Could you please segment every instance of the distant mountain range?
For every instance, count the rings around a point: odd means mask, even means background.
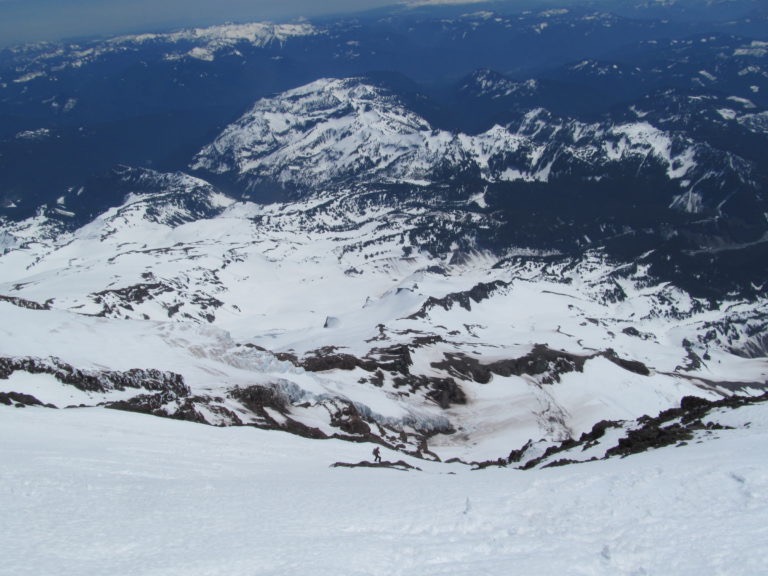
[[[6,326],[0,333],[0,381],[18,372],[39,375],[55,388],[76,387],[78,402],[220,425],[253,425],[313,437],[371,441],[424,458],[494,461],[516,450],[521,464],[575,448],[570,443],[602,420],[630,421],[678,406],[684,397],[760,396],[768,383],[768,17],[759,2],[662,2],[578,5],[522,12],[507,4],[395,9],[335,20],[289,24],[238,24],[167,33],[20,47],[0,52],[0,302]],[[63,405],[41,390],[2,390],[12,402]]]

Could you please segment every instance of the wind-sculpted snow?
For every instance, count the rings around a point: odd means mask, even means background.
[[[445,175],[474,170],[486,181],[546,181],[564,176],[578,169],[591,177],[603,176],[614,167],[633,160],[639,168],[649,162],[659,165],[671,181],[692,178],[697,165],[698,150],[705,147],[685,137],[662,131],[645,122],[621,124],[590,124],[556,117],[541,109],[531,110],[518,125],[497,126],[479,135],[456,134],[434,128],[424,119],[408,109],[395,94],[383,88],[355,78],[342,80],[324,79],[269,99],[262,100],[198,154],[191,167],[218,174],[232,173],[251,188],[262,182],[272,182],[304,189],[352,181],[379,182],[433,182]]]

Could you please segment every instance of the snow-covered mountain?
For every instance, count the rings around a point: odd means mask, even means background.
[[[768,373],[765,359],[766,300],[708,302],[649,276],[647,264],[615,262],[597,249],[578,258],[510,249],[501,256],[444,243],[444,238],[468,237],[487,221],[477,209],[480,199],[438,205],[418,185],[404,197],[371,188],[336,190],[288,203],[258,204],[230,199],[203,181],[189,176],[129,171],[120,175],[133,189],[124,202],[84,226],[67,232],[56,213],[5,226],[6,250],[0,261],[5,326],[2,347],[8,372],[7,392],[24,390],[46,405],[100,404],[213,424],[253,424],[311,436],[367,439],[431,459],[458,457],[468,461],[494,460],[532,440],[548,445],[588,432],[599,420],[630,420],[676,406],[682,397],[762,393]],[[143,372],[125,376],[132,369],[176,375],[174,388],[144,381]],[[115,387],[114,380],[136,384]]]
[[[26,64],[20,74],[7,80],[16,84],[24,84],[65,70],[82,68],[107,59],[115,54],[140,52],[148,46],[161,47],[163,59],[171,61],[187,58],[213,62],[217,55],[238,53],[236,48],[246,46],[261,48],[282,44],[291,39],[322,34],[326,31],[307,23],[278,24],[269,22],[253,22],[241,24],[231,24],[185,29],[168,33],[150,33],[119,36],[102,41],[71,42],[60,45],[45,43],[13,47],[8,50]]]
[[[768,383],[768,69],[764,9],[756,0],[611,2],[524,11],[518,2],[475,5],[417,3],[355,16],[289,24],[247,24],[20,47],[0,52],[0,439],[0,555],[13,573],[116,574],[469,573],[700,574],[708,571],[758,574],[762,566]]]
[[[685,261],[671,271],[662,259],[654,263],[654,274],[694,287],[677,272],[684,267],[688,276],[709,274],[699,255],[763,246],[766,232],[765,167],[752,152],[737,153],[716,147],[679,129],[664,129],[636,115],[632,120],[587,122],[558,116],[539,107],[520,112],[518,120],[476,134],[438,129],[393,89],[364,78],[322,80],[259,102],[198,153],[190,167],[200,174],[257,201],[285,200],[325,191],[375,186],[407,189],[420,188],[436,203],[444,200],[475,201],[485,225],[469,233],[477,247],[496,249],[522,245],[544,250],[569,251],[591,245],[607,246],[610,254],[633,258],[668,245],[673,252],[665,255]],[[746,269],[735,273],[731,281],[713,276],[698,283],[712,294],[743,290],[736,286],[762,285],[762,271],[749,278],[742,276]],[[508,80],[480,72],[471,81],[485,92],[495,83],[500,90],[509,90]],[[754,115],[742,119],[757,126],[760,120]]]
[[[262,100],[198,154],[192,167],[218,174],[232,172],[249,187],[266,180],[310,190],[314,187],[353,181],[371,182],[438,181],[442,178],[455,179],[458,173],[474,173],[487,182],[520,180],[545,182],[576,170],[582,171],[587,178],[603,177],[616,167],[631,162],[642,167],[646,163],[658,165],[672,181],[683,181],[682,187],[691,186],[693,179],[699,184],[712,174],[711,167],[698,178],[696,157],[708,151],[706,146],[656,128],[644,121],[617,125],[589,124],[554,117],[541,109],[530,110],[517,126],[497,126],[479,135],[457,134],[433,128],[427,121],[406,108],[391,92],[356,79],[321,80],[271,99]],[[749,178],[749,165],[739,166],[741,178]]]
[[[528,105],[552,87],[537,81],[514,82],[502,75],[481,69],[459,84],[461,102],[517,101],[509,120],[476,133],[442,128],[433,122],[441,114],[418,88],[392,75],[323,78],[260,100],[186,162],[193,174],[121,167],[82,186],[72,186],[31,218],[1,221],[0,296],[9,321],[2,346],[10,393],[17,393],[14,374],[36,375],[34,402],[62,405],[61,385],[78,401],[220,425],[256,425],[310,436],[366,440],[431,459],[495,460],[533,440],[541,450],[589,432],[598,421],[628,421],[677,406],[684,396],[760,395],[766,384],[767,308],[762,266],[754,265],[722,278],[723,263],[762,250],[766,237],[764,167],[751,153],[737,153],[634,107],[625,119],[582,120]],[[247,43],[266,47],[280,35],[313,36],[316,29],[255,26],[116,40],[112,44],[210,42],[209,50]],[[751,108],[738,122],[759,135],[761,111]],[[611,75],[616,69],[579,64],[568,73]],[[103,339],[116,343],[100,351]]]

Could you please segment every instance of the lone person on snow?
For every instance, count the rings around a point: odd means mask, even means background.
[[[380,463],[381,461],[380,449],[378,446],[373,449],[373,453],[374,459],[376,463]]]

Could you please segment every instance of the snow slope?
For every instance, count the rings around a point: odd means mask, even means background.
[[[622,120],[581,121],[526,107],[515,121],[475,135],[436,129],[396,93],[366,79],[324,79],[260,101],[191,160],[196,176],[121,167],[90,185],[70,187],[31,219],[0,222],[0,556],[12,574],[329,574],[685,574],[765,573],[768,304],[758,266],[750,290],[701,299],[650,274],[663,259],[678,272],[686,258],[765,242],[759,165],[718,149],[640,109]],[[160,52],[168,66],[207,66],[219,56],[245,58],[239,48],[268,47],[324,32],[309,25],[276,26],[257,24],[123,38],[97,44],[112,52]],[[762,135],[765,119],[748,98],[724,95],[718,121]],[[539,89],[487,73],[474,77],[478,95],[492,102]],[[599,243],[621,237],[673,244],[677,235],[696,241],[671,251],[633,247],[626,260],[612,259]],[[42,55],[9,81],[32,90],[55,64]],[[61,56],[74,67],[97,61],[104,53],[71,45]],[[601,189],[608,208],[592,219],[589,196],[578,191]],[[13,141],[30,144],[51,131],[17,131]],[[528,234],[561,236],[561,244],[525,244]],[[564,200],[564,219],[537,207]],[[383,465],[369,464],[373,447],[383,450]],[[634,203],[658,192],[661,201]],[[702,68],[700,82],[716,79]],[[598,62],[593,73],[611,72]]]
[[[7,574],[114,575],[264,575],[292,573],[382,575],[544,574],[637,575],[761,574],[765,571],[768,473],[766,454],[768,420],[764,404],[730,413],[728,422],[751,428],[722,431],[719,439],[681,449],[665,448],[631,458],[526,472],[501,468],[472,472],[465,468],[407,459],[423,471],[329,468],[332,462],[370,460],[370,445],[312,441],[278,433],[242,428],[215,428],[99,409],[51,410],[0,406],[0,483],[0,552]],[[402,455],[383,450],[384,460],[402,459]]]

